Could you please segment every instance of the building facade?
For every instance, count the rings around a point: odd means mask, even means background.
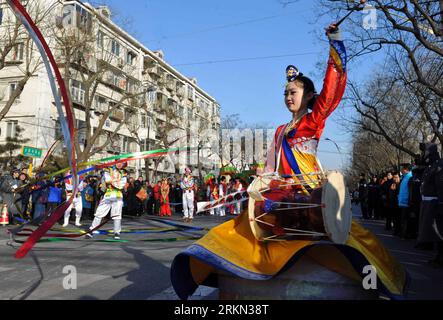
[[[220,105],[215,99],[198,86],[195,78],[188,78],[166,62],[163,52],[150,50],[126,32],[111,20],[111,11],[106,7],[95,7],[79,1],[30,0],[27,8],[35,19],[54,53],[56,60],[68,86],[75,116],[77,140],[80,152],[88,157],[82,160],[90,160],[116,155],[167,147],[201,146],[200,135],[204,135],[207,129],[220,132]],[[0,123],[0,144],[4,143],[6,138],[16,135],[17,125],[23,129],[22,137],[28,139],[27,146],[43,149],[44,155],[61,135],[59,118],[45,68],[42,64],[38,53],[23,28],[12,44],[13,48],[4,59],[4,67],[0,69],[0,110],[5,106],[26,74],[30,75],[21,93],[15,100],[7,114]],[[168,176],[182,173],[185,166],[190,166],[204,174],[219,167],[219,156],[204,155],[205,149],[198,148],[197,159],[209,157],[210,161],[201,162],[188,154],[180,164],[168,157],[159,162],[139,160],[130,162],[129,169],[134,175],[145,176],[145,166],[157,171],[159,176]],[[0,10],[0,42],[6,44],[15,24],[11,11],[3,4]],[[180,143],[168,144],[168,132],[177,128],[188,134]],[[37,158],[35,164],[42,160]],[[62,146],[57,152],[62,152]]]

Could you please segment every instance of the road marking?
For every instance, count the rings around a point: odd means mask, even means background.
[[[423,267],[423,264],[418,264],[410,262],[404,262],[402,261],[399,263],[403,264],[416,266]]]
[[[410,270],[408,270],[409,275],[410,275],[413,280],[430,280],[432,279],[428,277],[423,275],[423,274]]]
[[[175,292],[175,291],[172,286],[170,286],[161,292],[151,296],[146,300],[179,300],[179,298]],[[192,296],[190,296],[188,300],[202,300],[207,297],[213,294],[218,289],[204,286],[199,286],[196,290]]]
[[[420,252],[410,251],[406,251],[394,249],[388,249],[393,252],[398,252],[404,254],[418,255],[421,256],[425,257],[429,257],[429,258],[433,256],[433,254],[432,253],[428,254],[425,254]]]

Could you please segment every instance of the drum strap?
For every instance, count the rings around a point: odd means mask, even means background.
[[[286,124],[281,130],[279,133],[277,140],[276,147],[278,148],[277,155],[276,163],[275,168],[275,172],[278,176],[279,171],[281,156],[282,148],[282,144],[284,137],[285,132],[289,124]]]

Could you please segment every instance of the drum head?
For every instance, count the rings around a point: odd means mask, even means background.
[[[250,184],[247,191],[249,195],[248,212],[248,217],[251,229],[253,234],[257,240],[262,240],[272,234],[263,229],[259,227],[258,223],[255,218],[255,208],[256,202],[260,202],[265,200],[260,191],[266,189],[269,185],[272,178],[265,176],[259,176]]]
[[[350,198],[349,193],[346,187],[343,175],[336,171],[332,171],[327,174],[327,182],[324,184],[322,192],[322,201],[323,205],[322,210],[324,225],[326,231],[330,239],[335,243],[343,244],[347,241],[350,231],[352,220],[352,215]]]

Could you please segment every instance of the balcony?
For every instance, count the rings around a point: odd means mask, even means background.
[[[82,89],[75,87],[71,87],[71,98],[73,102],[82,105],[84,105],[85,97],[85,91]]]

